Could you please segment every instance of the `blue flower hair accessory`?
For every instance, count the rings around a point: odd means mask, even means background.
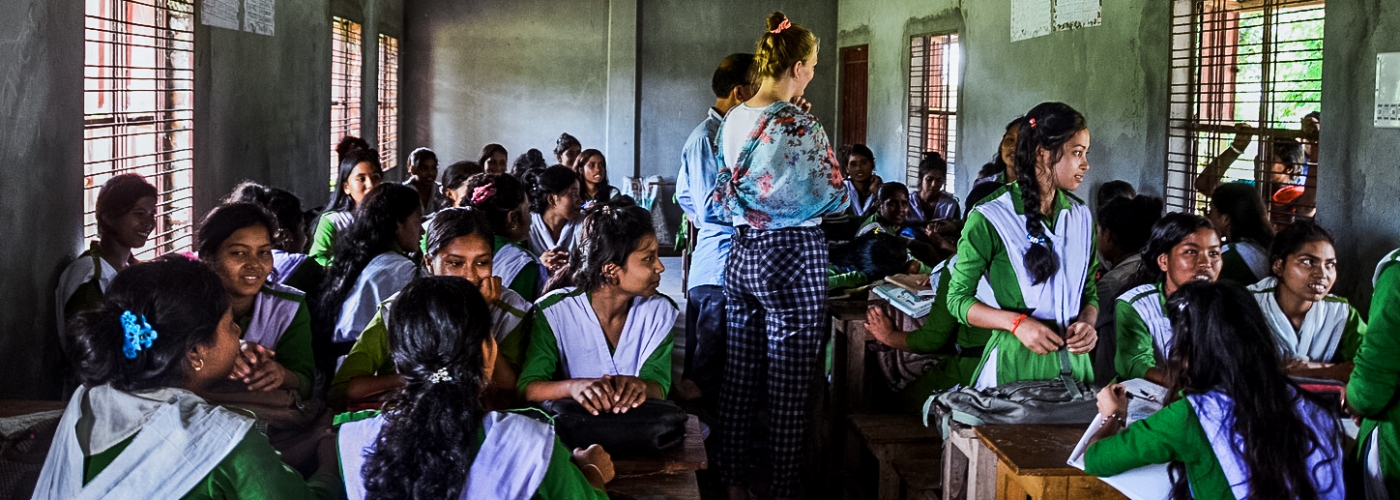
[[[123,355],[128,359],[134,359],[140,351],[151,347],[152,343],[157,337],[157,333],[147,321],[144,315],[138,316],[129,311],[124,311],[121,317],[121,321],[124,331]]]
[[[1037,237],[1032,234],[1028,233],[1027,238],[1028,242],[1033,245],[1047,245],[1047,239],[1043,236]]]

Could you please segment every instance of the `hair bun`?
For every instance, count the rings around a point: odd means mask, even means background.
[[[766,31],[770,32],[778,29],[781,24],[788,19],[784,13],[776,11],[767,16],[766,27]]]

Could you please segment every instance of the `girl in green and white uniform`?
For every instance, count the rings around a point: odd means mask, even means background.
[[[369,149],[354,151],[346,155],[340,162],[338,180],[327,211],[322,214],[313,232],[311,248],[308,253],[309,257],[324,267],[331,267],[335,256],[338,235],[346,231],[354,220],[354,212],[356,207],[371,190],[382,183],[383,172],[376,150]]]
[[[503,283],[528,301],[535,301],[542,293],[549,273],[536,254],[525,245],[531,233],[530,201],[526,187],[514,177],[507,174],[482,173],[474,175],[467,181],[465,188],[466,200],[457,206],[470,206],[481,210],[489,221],[494,238],[495,253],[492,274],[501,278]]]
[[[80,312],[100,307],[104,292],[117,272],[137,262],[132,253],[133,249],[144,247],[155,225],[157,189],[138,174],[131,173],[114,176],[104,183],[98,193],[95,214],[99,239],[65,268],[59,279],[59,285],[55,292],[55,309],[57,313],[57,323],[61,346],[67,346],[66,323]]]
[[[1150,239],[1142,253],[1142,265],[1132,282],[1143,283],[1120,294],[1115,305],[1117,340],[1115,367],[1119,380],[1143,378],[1161,385],[1170,383],[1167,367],[1163,366],[1173,340],[1172,326],[1165,311],[1166,300],[1183,285],[1197,281],[1214,282],[1219,275],[1221,267],[1221,244],[1209,220],[1201,216],[1183,213],[1170,213],[1152,226]]]
[[[1092,361],[1088,354],[1096,344],[1097,292],[1093,278],[1097,267],[1094,230],[1089,207],[1068,192],[1078,188],[1088,168],[1087,154],[1091,139],[1083,116],[1063,103],[1042,103],[1031,110],[1020,127],[1015,154],[1018,181],[994,192],[969,215],[958,249],[958,259],[952,270],[948,302],[949,312],[963,324],[993,330],[985,352],[973,378],[976,389],[1025,380],[1052,380],[1060,376],[1062,357],[1068,358],[1073,378],[1089,383],[1093,380]],[[992,285],[998,308],[977,300],[976,289],[984,276]]]
[[[1222,269],[1220,280],[1243,286],[1248,286],[1268,276],[1270,267],[1268,251],[1274,237],[1274,232],[1258,190],[1254,186],[1238,183],[1229,183],[1217,187],[1210,201],[1209,210],[1206,215],[1211,220],[1224,243],[1222,247]]]
[[[1368,323],[1370,331],[1363,338],[1354,360],[1355,365],[1347,387],[1345,405],[1349,413],[1363,419],[1359,433],[1361,461],[1365,470],[1366,498],[1387,498],[1391,494],[1400,493],[1400,417],[1400,407],[1395,396],[1400,386],[1400,250],[1394,250],[1378,263],[1373,278],[1374,295]]]

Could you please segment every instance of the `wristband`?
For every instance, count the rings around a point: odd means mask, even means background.
[[[1241,150],[1237,148],[1232,144],[1228,145],[1228,149],[1234,152],[1238,155],[1245,155],[1244,151]]]
[[[1014,335],[1022,322],[1029,316],[1026,314],[1022,314],[1013,321],[1012,327],[1009,331]]]

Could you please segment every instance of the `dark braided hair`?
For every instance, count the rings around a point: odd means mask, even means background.
[[[1035,284],[1043,283],[1058,270],[1060,264],[1047,242],[1044,222],[1047,216],[1041,212],[1041,188],[1038,173],[1038,151],[1042,149],[1050,152],[1049,167],[1059,162],[1063,155],[1062,147],[1077,133],[1088,128],[1083,115],[1066,104],[1055,102],[1048,102],[1037,105],[1028,112],[1019,127],[1014,160],[1026,218],[1028,237],[1038,239],[1026,252],[1024,258],[1026,266]]]
[[[388,343],[390,355],[405,384],[390,395],[383,417],[386,421],[362,469],[367,497],[383,499],[458,498],[474,457],[472,445],[486,412],[482,399],[488,381],[483,345],[492,340],[489,308],[475,285],[460,277],[434,276],[417,279],[404,288],[390,311]],[[439,371],[451,380],[432,380]]]

